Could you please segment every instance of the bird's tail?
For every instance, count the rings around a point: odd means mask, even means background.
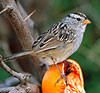
[[[23,56],[28,55],[34,53],[32,49],[31,50],[27,50],[17,53],[13,54],[13,55],[6,57],[3,59],[4,62],[10,60]]]

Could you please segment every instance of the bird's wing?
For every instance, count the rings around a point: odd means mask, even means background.
[[[52,49],[54,49],[61,46],[65,43],[67,44],[73,41],[74,38],[75,40],[75,33],[74,35],[75,31],[76,30],[70,29],[69,29],[66,23],[58,22],[60,23],[55,24],[46,32],[41,35],[40,36],[34,43],[32,47],[34,51],[35,52],[39,52],[37,53],[44,51]]]

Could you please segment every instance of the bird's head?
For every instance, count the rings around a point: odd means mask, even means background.
[[[80,30],[84,32],[86,27],[86,25],[92,23],[90,21],[85,14],[81,13],[77,13],[79,12],[75,13],[71,13],[68,15],[67,16],[65,19],[65,20],[71,28],[78,30],[80,29]]]

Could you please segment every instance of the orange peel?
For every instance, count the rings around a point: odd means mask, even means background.
[[[42,85],[42,93],[85,93],[84,85],[84,81],[82,71],[80,65],[75,61],[71,59],[67,59],[66,62],[64,62],[58,63],[58,67],[59,67],[62,73],[66,75],[68,85],[66,85],[65,80],[63,78],[62,79],[60,74],[59,71],[55,65],[51,66],[46,72],[43,78]],[[71,72],[69,73],[65,73],[68,71],[71,70]]]

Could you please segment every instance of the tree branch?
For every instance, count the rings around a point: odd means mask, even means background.
[[[12,25],[14,28],[21,43],[24,49],[30,49],[31,48],[34,41],[34,40],[31,35],[30,31],[27,24],[23,21],[23,17],[21,16],[20,11],[19,11],[17,6],[16,5],[15,1],[13,0],[1,0],[0,4],[1,3],[3,7],[4,8],[8,8],[7,13],[8,18],[9,20],[12,24]]]
[[[28,25],[27,22],[24,22],[24,19],[22,15],[21,14],[25,13],[25,11],[22,13],[20,13],[19,9],[16,4],[14,0],[0,0],[0,2],[5,10],[6,7],[7,9],[7,10],[6,14],[13,27],[14,27],[15,31],[16,32],[19,39],[21,43],[21,44],[25,50],[33,48],[32,47],[32,43],[33,45],[34,40],[31,34],[30,29],[29,27],[28,29]],[[32,56],[32,60],[34,63],[35,69],[34,69],[37,73],[38,76],[36,76],[39,80],[40,82],[42,79],[42,77],[41,72],[42,72],[39,65],[38,61],[40,61],[36,58],[33,58]]]
[[[4,88],[0,88],[0,93],[7,93],[16,87],[6,87]]]
[[[38,36],[38,31],[36,27],[35,28],[35,24],[34,21],[30,18],[26,21],[28,22],[26,22],[30,29],[31,34],[35,40]],[[24,20],[28,15],[23,7],[20,3],[19,0],[16,1],[19,11],[20,9],[21,14],[23,17]]]
[[[0,66],[8,72],[8,73],[17,78],[23,83],[27,83],[25,82],[29,81],[31,75],[29,74],[24,74],[16,72],[7,66],[2,60],[2,56],[0,56]]]
[[[28,83],[30,76],[30,74],[24,74],[16,72],[10,68],[2,61],[2,57],[0,55],[0,66],[13,76],[19,79],[23,84],[19,84],[18,86],[14,87],[0,88],[0,93],[8,92],[11,93],[40,93],[40,90],[38,86],[37,85]]]
[[[0,93],[40,93],[40,89],[39,86],[38,86],[34,84],[27,83],[26,85],[20,84],[18,86],[14,87],[10,87],[0,88]]]

